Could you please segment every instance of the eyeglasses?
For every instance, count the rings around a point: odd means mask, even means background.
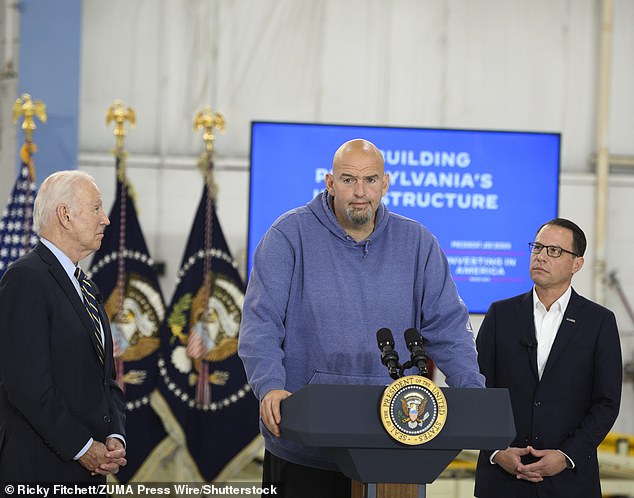
[[[549,257],[556,258],[560,257],[563,252],[567,253],[579,258],[579,255],[573,252],[564,249],[558,246],[549,246],[543,245],[539,243],[533,242],[529,242],[528,244],[532,254],[540,254],[543,249],[546,249],[547,254]]]

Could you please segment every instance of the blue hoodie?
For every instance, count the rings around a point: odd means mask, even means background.
[[[452,387],[484,387],[484,379],[479,372],[473,334],[469,325],[468,311],[458,294],[445,257],[435,237],[420,223],[392,213],[381,202],[376,214],[374,231],[367,239],[357,242],[345,232],[333,214],[331,196],[325,190],[305,206],[290,211],[280,217],[265,234],[255,251],[253,267],[246,292],[239,338],[239,354],[244,364],[249,382],[259,400],[272,389],[282,389],[294,392],[306,384],[362,384],[385,385],[392,381],[381,362],[376,340],[377,329],[384,327],[394,330],[396,349],[402,359],[410,357],[401,336],[404,330],[413,327],[422,332],[427,352],[446,377],[447,384]],[[291,462],[326,469],[337,469],[321,451],[274,437],[261,423],[266,448],[272,453]]]

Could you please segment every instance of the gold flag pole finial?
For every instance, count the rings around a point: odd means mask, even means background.
[[[136,115],[134,109],[130,107],[125,108],[121,100],[116,99],[108,109],[106,115],[106,124],[108,125],[114,121],[114,128],[113,133],[116,139],[116,147],[114,151],[114,156],[118,159],[117,166],[117,175],[121,182],[127,185],[126,159],[125,158],[126,154],[124,150],[124,139],[127,133],[125,126],[126,121],[130,123],[130,127],[133,128],[136,122]],[[131,192],[132,196],[135,193]]]
[[[31,180],[35,182],[35,174],[32,156],[37,150],[36,146],[32,141],[32,136],[33,132],[36,128],[35,119],[36,116],[42,123],[46,123],[47,119],[46,108],[45,104],[38,100],[32,101],[30,94],[24,93],[21,97],[17,99],[13,106],[13,115],[14,123],[17,123],[20,116],[25,116],[21,127],[25,134],[25,142],[21,148],[20,153],[21,160],[28,165]]]
[[[216,138],[213,132],[215,128],[219,129],[223,133],[225,129],[225,118],[221,113],[217,112],[213,113],[211,108],[207,106],[196,114],[194,120],[194,130],[198,130],[200,128],[204,128],[203,139],[205,146],[205,150],[210,157],[213,150],[213,144]]]
[[[198,130],[199,128],[203,128],[203,140],[205,144],[205,151],[201,154],[198,165],[208,186],[210,195],[215,198],[216,188],[213,179],[213,149],[215,138],[214,129],[218,129],[223,133],[225,129],[225,118],[221,113],[212,111],[211,107],[207,106],[195,115],[194,122],[194,130]]]
[[[46,123],[47,118],[46,111],[46,106],[39,100],[35,100],[33,103],[31,96],[25,93],[15,101],[13,108],[13,115],[14,123],[16,123],[20,116],[25,116],[21,127],[25,133],[25,142],[32,142],[32,134],[36,127],[34,117],[39,118],[41,122]]]
[[[130,127],[134,128],[136,121],[136,117],[134,109],[130,107],[125,108],[122,102],[118,99],[107,109],[106,122],[107,126],[111,122],[115,122],[114,130],[113,132],[116,138],[117,143],[116,146],[116,152],[123,152],[123,142],[126,135],[125,123],[127,120],[130,124]]]

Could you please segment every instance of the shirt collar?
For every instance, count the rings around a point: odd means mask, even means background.
[[[62,266],[72,282],[74,280],[74,274],[76,267],[67,255],[60,249],[54,244],[45,238],[40,238],[41,242],[52,252]]]
[[[561,297],[555,301],[551,307],[551,311],[553,308],[558,312],[563,314],[567,307],[571,296],[572,288],[571,286],[568,286],[567,290],[563,293]],[[535,287],[533,287],[533,305],[534,311],[538,311],[542,313],[546,313],[546,309],[542,302],[539,299],[536,292]]]

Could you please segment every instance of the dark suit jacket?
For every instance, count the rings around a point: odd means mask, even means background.
[[[562,472],[539,483],[528,483],[506,473],[499,466],[488,463],[491,451],[481,451],[476,474],[476,496],[481,498],[498,497],[601,497],[596,448],[611,428],[619,412],[622,378],[622,365],[619,335],[614,314],[605,308],[580,296],[573,289],[572,294],[540,380],[538,375],[532,292],[491,304],[476,338],[480,368],[486,379],[487,387],[507,388],[510,394],[517,434],[510,446],[519,447],[533,446],[538,449],[560,449],[573,460],[576,467]]]
[[[125,435],[124,426],[125,420],[123,395],[115,381],[111,334],[107,317],[101,305],[101,321],[104,329],[106,362],[103,366],[97,358],[93,325],[80,297],[60,263],[47,247],[40,243],[32,251],[11,265],[0,281],[0,483],[10,481],[49,482],[104,482],[104,477],[92,477],[74,458],[91,437],[103,443],[108,435],[116,433]]]

